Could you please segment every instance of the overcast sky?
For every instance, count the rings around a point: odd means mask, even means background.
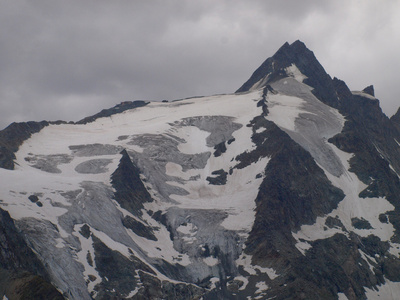
[[[199,95],[210,95],[220,93],[232,93],[242,85],[265,59],[273,55],[283,43],[301,40],[311,49],[329,74],[345,81],[352,90],[361,90],[372,83],[384,112],[390,117],[400,105],[399,88],[400,50],[400,0],[169,0],[95,0],[34,0],[0,0],[0,129],[15,121],[42,120],[58,120],[75,121],[126,100],[170,100]]]

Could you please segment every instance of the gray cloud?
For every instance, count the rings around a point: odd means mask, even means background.
[[[312,50],[330,75],[344,79],[351,89],[359,90],[370,84],[374,84],[377,95],[385,112],[390,116],[398,107],[396,87],[400,41],[399,1],[317,0],[258,1],[220,0],[191,1],[187,0],[111,1],[85,1],[20,0],[0,2],[0,97],[1,105],[0,129],[14,121],[41,120],[77,120],[125,100],[146,99],[152,100],[173,99],[219,93],[229,93],[235,91],[267,57],[271,56],[285,41],[292,42],[299,38]]]

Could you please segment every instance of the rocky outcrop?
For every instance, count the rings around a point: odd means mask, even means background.
[[[260,88],[280,79],[288,76],[288,71],[285,69],[292,65],[296,66],[302,74],[306,77],[303,82],[308,85],[314,88],[312,92],[319,99],[323,102],[333,107],[337,107],[337,98],[331,77],[327,74],[312,52],[307,48],[303,42],[298,40],[291,44],[285,43],[274,55],[266,60],[236,92],[236,93],[248,91],[254,87]]]
[[[5,295],[8,299],[52,299],[56,300],[64,298],[49,281],[49,277],[47,272],[41,261],[37,257],[27,244],[21,234],[17,229],[9,214],[0,208],[0,296],[2,299]]]
[[[256,219],[247,242],[246,253],[253,256],[253,263],[273,268],[282,275],[278,279],[266,281],[272,292],[267,295],[279,299],[336,299],[334,290],[327,291],[325,286],[335,285],[326,278],[325,282],[318,276],[310,277],[311,269],[321,268],[320,264],[326,264],[324,260],[315,260],[316,255],[309,252],[305,258],[295,246],[296,242],[291,234],[299,229],[302,224],[313,224],[318,216],[322,216],[332,211],[344,197],[343,192],[332,185],[322,170],[315,162],[309,153],[296,143],[273,123],[262,118],[258,118],[253,121],[253,140],[257,141],[257,148],[252,152],[243,154],[237,158],[240,162],[256,160],[258,155],[269,155],[271,159],[265,171],[265,178],[262,183],[256,201]],[[262,126],[267,130],[257,133]],[[310,268],[310,273],[304,271],[304,267]],[[326,245],[320,245],[321,251],[327,251],[322,249]],[[349,279],[344,275],[343,282]],[[338,239],[346,238],[343,236]],[[330,271],[326,270],[327,275]]]
[[[346,118],[346,123],[341,133],[329,140],[343,151],[354,154],[353,158],[350,160],[351,170],[356,173],[360,180],[368,185],[371,184],[371,177],[376,179],[373,184],[382,186],[392,185],[392,188],[385,188],[386,192],[397,190],[394,186],[398,184],[397,174],[400,174],[400,147],[396,141],[400,141],[400,134],[396,128],[395,117],[390,120],[382,111],[379,105],[379,100],[364,96],[351,94],[344,82],[334,79],[336,90],[340,100],[339,110]],[[394,199],[394,196],[384,193],[389,198]],[[394,173],[391,168],[396,171]]]
[[[121,151],[122,156],[118,167],[112,175],[111,180],[113,188],[116,190],[115,195],[115,200],[125,209],[132,213],[133,215],[140,216],[142,215],[141,209],[143,208],[143,203],[152,201],[151,195],[149,193],[140,178],[140,171],[132,162],[126,150]]]
[[[375,97],[375,94],[373,85],[371,85],[363,89],[363,92],[372,96]]]
[[[396,113],[396,114],[393,115],[390,119],[393,124],[397,129],[400,133],[400,108],[399,108]]]
[[[20,145],[34,133],[38,132],[44,127],[49,125],[49,123],[45,121],[40,122],[13,123],[6,128],[0,132],[0,168],[10,169],[10,170],[14,169],[14,165],[15,153],[18,149]]]
[[[271,289],[269,296],[275,299],[336,299],[338,292],[344,293],[348,299],[365,299],[365,288],[383,284],[386,278],[395,281],[400,281],[397,271],[388,267],[391,263],[396,264],[399,260],[388,253],[388,243],[373,235],[362,237],[352,232],[349,238],[342,234],[312,242],[309,250],[302,256],[296,247],[291,232],[296,232],[301,225],[314,223],[316,218],[333,210],[344,196],[342,191],[332,186],[321,170],[307,152],[263,118],[255,118],[252,123],[254,133],[252,139],[257,142],[257,148],[238,157],[239,163],[236,167],[245,167],[264,155],[272,157],[265,171],[266,176],[261,186],[257,199],[256,220],[247,242],[246,253],[253,255],[253,262],[270,267],[285,275],[273,281],[266,281]],[[365,198],[384,197],[396,208],[379,218],[384,222],[390,222],[396,230],[390,241],[399,242],[400,183],[399,178],[400,149],[399,145],[400,111],[389,120],[379,107],[379,100],[375,99],[373,86],[369,86],[360,93],[352,93],[345,83],[337,78],[331,79],[319,65],[312,53],[300,42],[296,42],[291,45],[286,44],[272,57],[266,60],[252,76],[237,92],[243,92],[261,84],[266,86],[288,76],[287,69],[293,63],[306,78],[302,81],[312,87],[314,95],[322,102],[338,109],[346,121],[342,131],[328,140],[342,151],[353,154],[350,160],[350,170],[367,186],[358,196]],[[367,230],[372,229],[371,223],[362,218],[352,218],[352,225],[358,230]],[[373,257],[383,257],[375,263],[373,273],[358,249]],[[338,227],[347,232],[340,220],[329,217],[326,226]],[[267,129],[258,133],[261,126]],[[264,110],[268,115],[268,106]]]

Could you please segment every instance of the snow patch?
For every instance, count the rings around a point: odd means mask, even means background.
[[[395,256],[398,257],[400,257],[400,245],[399,243],[389,242],[390,246],[389,253],[390,253]]]
[[[293,235],[297,242],[295,245],[296,248],[305,256],[306,251],[313,247],[307,242],[302,240],[301,241],[300,235],[294,234]]]
[[[207,146],[204,141],[210,134],[208,131],[201,130],[197,127],[193,126],[184,126],[178,130],[179,137],[184,139],[186,143],[181,143],[178,145],[178,149],[181,153],[190,154],[198,154],[196,153],[211,151],[209,150],[213,148]]]
[[[347,296],[343,293],[338,293],[338,300],[348,300]]]
[[[257,275],[257,271],[261,273],[267,274],[270,279],[273,280],[279,276],[273,268],[268,268],[255,265],[252,264],[252,256],[250,255],[241,254],[239,258],[236,261],[237,266],[242,266],[245,272],[249,273],[251,275]]]
[[[301,72],[294,63],[292,65],[286,68],[285,69],[287,75],[292,77],[296,79],[298,81],[302,83],[304,80],[308,78],[308,77],[301,73]]]
[[[400,176],[390,163],[389,162],[389,166],[392,171],[400,178]]]
[[[400,143],[395,139],[394,139],[396,143],[400,146]]]
[[[370,289],[366,287],[364,287],[366,294],[367,299],[390,299],[394,300],[399,298],[400,292],[400,282],[393,282],[387,279],[385,279],[385,284],[376,287],[377,290]]]
[[[345,198],[338,204],[338,208],[334,210],[329,214],[323,217],[318,217],[316,221],[313,225],[303,225],[299,231],[291,234],[297,241],[296,247],[300,248],[304,247],[304,241],[314,241],[320,239],[325,239],[330,237],[337,233],[349,235],[339,227],[330,228],[326,227],[325,222],[328,217],[339,218],[339,219],[347,231],[352,231],[363,237],[366,237],[372,234],[377,236],[383,241],[389,241],[394,233],[394,226],[390,223],[382,223],[379,219],[379,215],[390,211],[394,210],[394,206],[384,198],[359,198],[359,193],[367,187],[366,185],[359,180],[355,174],[347,171],[339,177],[334,176],[324,169],[326,175],[333,185],[341,189],[345,193]],[[335,147],[332,148],[340,159],[346,170],[349,170],[349,161],[352,155],[342,151]],[[370,229],[358,229],[353,226],[352,221],[353,218],[362,218],[369,222],[372,228]]]
[[[203,259],[204,263],[208,265],[209,266],[214,266],[218,264],[218,259],[211,256],[208,257],[204,258]]]
[[[210,284],[211,282],[210,290],[212,290],[216,288],[216,284],[220,281],[220,279],[216,277],[212,277],[211,279],[210,277]]]
[[[131,298],[137,294],[140,289],[140,287],[138,286],[134,289],[136,290],[131,291],[126,297],[127,299]]]
[[[81,246],[81,251],[76,253],[76,260],[82,264],[84,268],[84,273],[83,271],[84,278],[87,283],[89,293],[91,293],[93,298],[95,298],[97,293],[95,290],[95,286],[101,283],[102,280],[100,274],[96,271],[95,255],[93,245],[92,237],[90,235],[87,239],[80,234],[78,230],[81,230],[82,224],[76,224],[74,227],[74,232],[71,234],[78,238]],[[95,276],[95,281],[90,280],[89,276]],[[92,258],[89,264],[88,257]]]
[[[238,289],[241,290],[245,290],[249,282],[248,278],[243,276],[237,276],[233,279],[236,280],[243,282],[243,285]]]
[[[372,257],[363,252],[362,250],[358,249],[359,252],[364,261],[366,261],[370,269],[373,274],[375,273],[374,268],[375,267],[371,264],[371,260],[373,262],[374,260],[376,264],[376,262],[375,258]]]
[[[353,95],[362,96],[362,97],[367,98],[372,100],[376,100],[377,99],[373,96],[367,93],[360,91],[351,91],[351,92]]]
[[[300,113],[305,113],[306,111],[302,109],[305,100],[298,97],[291,96],[280,94],[269,94],[267,100],[269,113],[268,114],[267,119],[273,122],[281,128],[284,128],[291,131],[295,131],[295,121],[299,116]]]
[[[262,299],[266,294],[265,292],[269,289],[268,285],[263,281],[259,282],[257,282],[255,286],[256,286],[257,290],[255,291],[255,295],[258,295],[253,298],[255,299]]]

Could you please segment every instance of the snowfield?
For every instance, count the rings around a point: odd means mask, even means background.
[[[237,164],[234,157],[253,148],[251,128],[245,126],[256,116],[261,114],[261,108],[256,105],[261,97],[261,90],[239,95],[220,95],[196,99],[188,99],[170,103],[153,103],[84,125],[50,125],[23,143],[16,155],[16,169],[12,171],[1,169],[1,205],[18,223],[20,227],[32,220],[39,224],[38,231],[27,237],[34,245],[43,242],[39,237],[42,230],[49,231],[49,225],[53,226],[54,244],[40,250],[57,275],[53,280],[57,286],[70,292],[75,299],[90,299],[89,294],[96,295],[94,288],[102,280],[94,264],[87,264],[88,252],[94,261],[95,255],[91,240],[82,237],[79,230],[84,224],[88,225],[92,233],[110,248],[129,258],[131,251],[154,271],[160,279],[176,282],[173,278],[168,278],[152,266],[160,259],[184,266],[191,266],[192,278],[205,278],[208,274],[218,276],[217,259],[212,257],[200,260],[196,255],[199,248],[206,244],[217,245],[237,258],[254,221],[255,198],[262,179],[262,174],[268,162],[267,157],[243,169],[234,169],[227,177],[226,184],[210,185],[206,178],[215,177],[212,172],[222,169],[227,172]],[[146,204],[141,220],[120,207],[113,199],[113,189],[110,182],[111,175],[117,168],[123,148],[128,151],[132,159],[144,171],[145,184],[155,201]],[[158,241],[148,240],[123,227],[120,221],[125,215],[160,229],[154,232]],[[149,215],[148,210],[156,211],[161,210],[175,220],[175,231],[180,238],[178,242],[169,240],[169,231]],[[233,143],[219,156],[213,155],[215,145],[229,141]],[[55,249],[63,253],[64,261],[62,265],[52,254]],[[149,136],[160,139],[160,143],[150,144],[146,142]],[[69,271],[74,279],[64,276],[65,265],[69,265]],[[37,196],[37,201],[29,200],[31,195]],[[90,274],[95,280],[88,280]],[[175,149],[171,153],[170,144]],[[189,163],[193,159],[199,163]],[[70,289],[71,281],[75,288]]]

